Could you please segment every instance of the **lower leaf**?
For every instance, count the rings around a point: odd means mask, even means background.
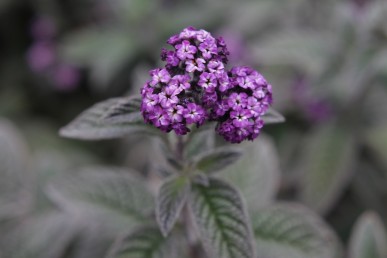
[[[250,258],[254,257],[254,251],[250,223],[244,207],[244,203],[238,191],[227,183],[218,179],[210,178],[208,187],[201,184],[193,184],[190,203],[204,246],[210,257],[227,258]]]

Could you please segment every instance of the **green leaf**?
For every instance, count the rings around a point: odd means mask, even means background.
[[[387,167],[387,124],[382,124],[371,128],[367,130],[365,139],[366,141],[366,145],[374,152],[377,159],[383,164],[386,169]]]
[[[354,258],[383,258],[387,257],[387,234],[384,226],[380,218],[376,213],[372,212],[366,212],[359,218],[354,227],[353,233],[352,233],[349,246],[349,257]]]
[[[24,258],[33,257],[47,258],[58,257],[62,257],[71,243],[75,238],[81,226],[67,214],[54,211],[27,217],[20,223],[6,234],[3,231],[2,242],[2,257],[20,257]]]
[[[203,130],[199,129],[196,131],[191,132],[188,136],[189,138],[186,145],[184,149],[184,156],[188,158],[189,159],[205,151],[208,151],[214,148],[215,142],[214,128],[210,127]]]
[[[161,187],[158,194],[156,204],[156,218],[162,233],[166,237],[171,230],[176,222],[187,199],[187,197],[190,191],[190,186],[189,179],[185,177],[176,177],[178,178],[173,178],[165,182]]]
[[[28,167],[29,153],[25,142],[19,130],[12,124],[6,120],[0,119],[0,178],[1,176],[0,185],[0,217],[4,218],[7,217],[14,217],[18,214],[24,213],[29,206],[29,204],[32,200],[30,194],[31,187],[33,182],[32,173]]]
[[[238,161],[227,168],[220,175],[237,186],[240,190],[246,201],[249,210],[255,210],[263,206],[265,206],[273,200],[276,194],[280,179],[280,173],[278,157],[274,144],[271,139],[264,135],[260,135],[254,142],[246,142],[239,145],[239,147],[243,149],[243,156]]]
[[[221,147],[205,152],[194,158],[194,164],[195,168],[202,172],[210,174],[218,171],[223,169],[232,164],[238,160],[242,154],[241,149],[234,147]]]
[[[265,115],[264,114],[263,118],[262,118],[265,124],[281,123],[285,122],[285,118],[277,111],[272,108],[269,108]]]
[[[75,119],[71,123],[60,130],[60,135],[64,137],[87,140],[95,140],[117,138],[125,136],[131,133],[145,133],[156,134],[158,133],[157,129],[149,126],[144,123],[141,115],[137,108],[138,104],[138,99],[135,97],[122,97],[120,98],[113,98],[96,104],[83,112]]]
[[[254,257],[254,250],[251,232],[250,222],[245,209],[244,203],[238,191],[228,184],[218,179],[210,178],[208,187],[198,184],[192,184],[192,192],[190,200],[190,205],[194,215],[196,223],[204,245],[209,257],[218,258],[250,258]]]
[[[354,166],[356,150],[355,137],[352,133],[334,124],[319,127],[308,136],[305,141],[303,153],[301,160],[302,165],[301,170],[303,173],[300,192],[300,198],[303,203],[319,212],[324,213],[328,211],[340,196],[351,175],[352,169]]]
[[[110,258],[178,258],[182,257],[180,252],[182,248],[181,238],[183,237],[171,236],[165,239],[157,227],[148,226],[138,229],[121,239],[116,242],[108,256]]]
[[[72,175],[59,177],[51,182],[48,186],[46,191],[49,198],[60,207],[72,213],[82,217],[99,216],[105,219],[112,223],[122,222],[131,225],[141,222],[147,218],[154,208],[153,203],[153,198],[140,179],[130,174],[135,172],[113,168],[103,167],[87,168],[77,175]]]
[[[317,215],[303,207],[295,204],[276,204],[252,213],[253,229],[257,246],[258,257],[283,258],[331,258],[342,257],[341,248],[336,236],[330,229]]]

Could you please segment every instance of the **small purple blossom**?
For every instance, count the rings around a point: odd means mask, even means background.
[[[194,72],[195,71],[201,72],[204,71],[205,67],[205,65],[206,61],[202,58],[196,58],[198,59],[188,60],[185,62],[186,66],[186,71],[190,73]]]
[[[176,53],[177,55],[181,60],[192,59],[194,58],[194,54],[197,52],[197,48],[191,44],[188,40],[184,40],[181,44],[176,45],[176,49],[177,51]]]
[[[157,85],[159,83],[168,83],[171,78],[170,74],[169,73],[166,69],[155,69],[149,72],[152,77],[152,81],[151,79],[150,85],[153,86]]]

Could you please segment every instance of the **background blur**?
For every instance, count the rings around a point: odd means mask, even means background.
[[[59,211],[46,196],[45,187],[59,175],[75,173],[78,167],[94,164],[132,167],[143,172],[154,166],[146,154],[153,148],[146,141],[130,139],[95,142],[84,142],[59,138],[58,130],[91,104],[111,97],[137,93],[147,78],[149,69],[160,65],[159,54],[169,36],[188,26],[206,29],[217,36],[224,36],[231,54],[230,65],[246,64],[258,69],[274,87],[274,107],[288,119],[285,124],[265,126],[264,131],[274,142],[282,175],[277,192],[277,199],[302,202],[319,213],[331,224],[345,244],[355,220],[364,210],[374,210],[387,222],[387,2],[383,0],[275,0],[237,1],[187,0],[0,0],[0,154],[0,257],[101,257],[117,232],[117,228],[101,238],[93,238],[103,223],[77,222],[76,227],[86,229],[76,233],[71,231],[75,224]],[[47,244],[52,237],[56,239],[54,244]],[[20,254],[15,251],[21,245]]]

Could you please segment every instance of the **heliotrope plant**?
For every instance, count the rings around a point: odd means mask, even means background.
[[[70,124],[61,130],[61,136],[91,140],[115,138],[135,133],[148,135],[160,139],[163,147],[167,168],[159,168],[168,173],[159,173],[160,180],[156,198],[155,213],[148,216],[158,222],[159,229],[141,227],[115,245],[111,252],[111,257],[155,257],[168,249],[168,239],[177,238],[184,240],[173,252],[186,245],[185,251],[177,257],[204,257],[204,251],[210,258],[250,258],[255,257],[255,248],[251,224],[243,198],[237,189],[228,183],[214,176],[215,172],[223,170],[238,160],[242,153],[240,146],[227,144],[256,139],[265,123],[283,122],[283,116],[270,108],[272,101],[272,88],[260,73],[247,66],[227,68],[228,52],[226,43],[221,37],[216,38],[206,31],[188,27],[180,33],[169,38],[167,42],[172,48],[161,50],[161,59],[165,62],[165,66],[150,70],[150,78],[141,89],[141,96],[134,96],[110,99],[97,104],[84,112]],[[213,131],[223,137],[226,141],[215,146]],[[163,248],[159,246],[162,238],[167,239]],[[184,231],[186,238],[177,237]],[[175,257],[171,255],[159,257]]]

